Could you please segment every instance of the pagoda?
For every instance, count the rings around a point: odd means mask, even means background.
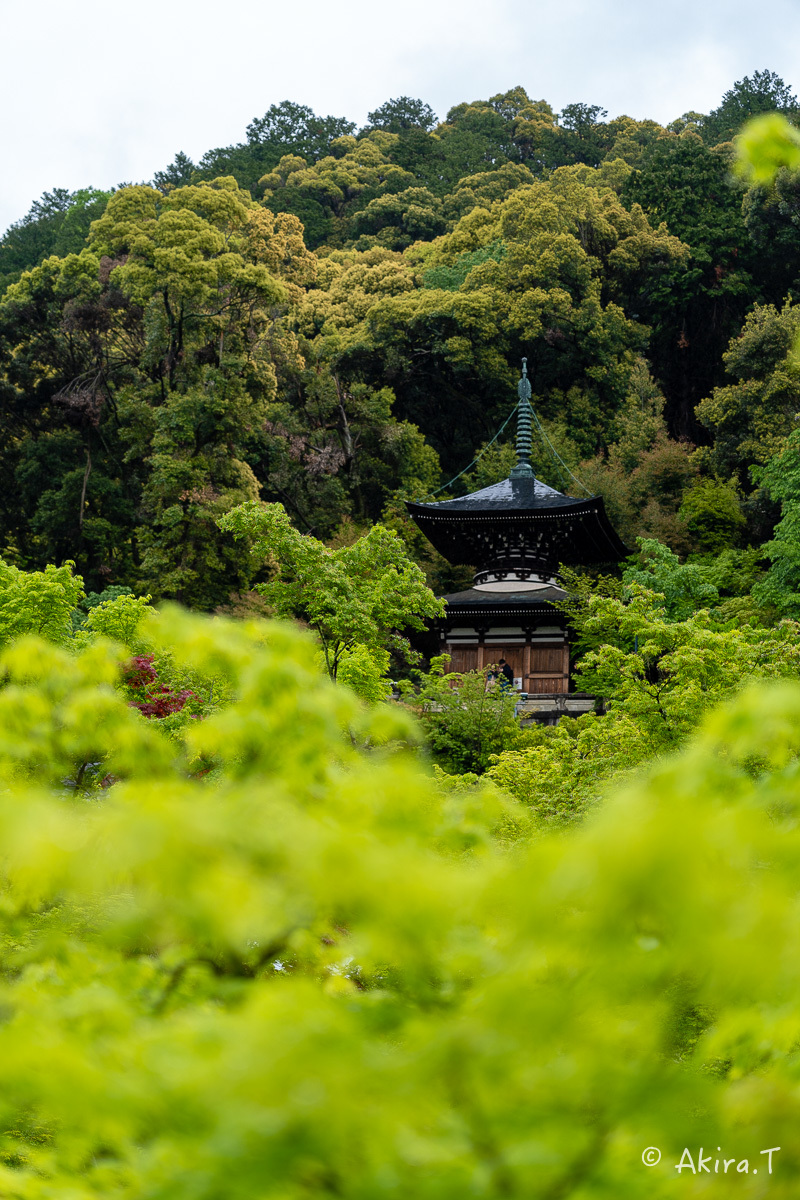
[[[556,576],[560,566],[608,564],[622,560],[629,552],[609,522],[602,498],[575,499],[548,486],[537,478],[530,463],[533,414],[526,359],[518,387],[517,462],[506,479],[465,496],[433,503],[407,503],[409,514],[437,550],[452,564],[469,564],[475,568],[474,583],[468,590],[446,596],[445,616],[436,623],[441,652],[450,654],[452,671],[478,670],[503,658],[513,669],[516,687],[532,701],[541,697],[543,711],[582,711],[592,704],[569,703],[569,646],[564,615],[553,604],[567,597]]]

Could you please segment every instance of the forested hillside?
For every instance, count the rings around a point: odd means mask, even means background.
[[[798,864],[800,860],[800,276],[800,117],[790,89],[767,71],[736,83],[712,114],[688,113],[667,127],[574,104],[558,114],[520,89],[435,116],[421,100],[390,100],[362,128],[285,102],[248,126],[246,143],[175,161],[149,183],[46,194],[0,243],[0,1180],[8,1200],[659,1200],[674,1196],[795,1200],[799,1175]],[[450,674],[446,654],[426,662],[406,637],[446,611],[434,592],[469,578],[465,564],[445,564],[406,517],[403,500],[479,487],[503,477],[514,461],[512,412],[520,357],[526,357],[543,429],[561,457],[536,449],[536,471],[556,487],[597,490],[634,554],[618,568],[562,569],[559,607],[571,626],[572,684],[597,698],[595,709],[548,726],[519,720],[519,697],[491,667]]]
[[[341,545],[381,517],[400,531],[435,587],[446,587],[452,576],[404,522],[401,499],[428,495],[470,463],[510,413],[521,356],[527,355],[537,412],[567,466],[605,502],[624,539],[656,538],[682,557],[759,548],[769,541],[797,472],[792,458],[775,467],[800,408],[800,378],[791,349],[800,321],[794,297],[800,275],[800,183],[784,170],[771,184],[750,185],[735,171],[732,138],[754,112],[798,113],[792,90],[768,70],[735,83],[712,114],[686,113],[668,126],[575,103],[558,113],[522,89],[453,107],[442,122],[423,101],[402,97],[377,108],[364,128],[286,101],[249,123],[243,143],[208,151],[197,164],[181,153],[149,183],[45,194],[0,242],[0,472],[0,542],[4,559],[27,570],[72,558],[91,589],[124,586],[206,610],[228,605],[254,582],[250,557],[216,525],[223,513],[249,499],[281,501],[300,530]],[[455,487],[456,491],[505,474],[511,445],[502,438]],[[538,467],[545,480],[567,490],[569,483],[542,450]]]

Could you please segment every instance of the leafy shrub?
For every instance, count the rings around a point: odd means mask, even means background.
[[[519,731],[515,715],[515,697],[488,682],[486,670],[461,673],[446,671],[449,655],[433,657],[429,674],[422,676],[418,684],[401,680],[399,687],[403,701],[420,720],[429,747],[436,760],[448,771],[456,774],[485,771],[493,755],[513,744],[518,739]]]
[[[666,614],[673,620],[684,620],[701,608],[713,606],[719,598],[718,590],[709,580],[701,567],[693,563],[681,563],[677,555],[665,545],[654,539],[636,538],[639,549],[639,561],[626,567],[623,576],[625,584],[637,584],[652,591],[663,595]]]
[[[0,559],[0,647],[24,633],[37,634],[57,643],[65,644],[72,637],[72,614],[84,594],[82,578],[73,574],[74,563],[68,562],[60,567],[48,565],[44,571],[26,572]]]
[[[154,664],[154,655],[138,655],[123,665],[122,674],[125,685],[134,698],[128,702],[146,717],[162,719],[182,711],[189,700],[199,701],[199,697],[189,688],[177,690],[169,685],[159,681],[159,676]]]

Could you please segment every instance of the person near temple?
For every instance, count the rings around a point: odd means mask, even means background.
[[[514,673],[512,668],[503,657],[499,661],[500,674],[499,683],[501,690],[505,692],[512,690],[514,685]]]

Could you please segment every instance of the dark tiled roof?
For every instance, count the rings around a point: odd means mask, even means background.
[[[585,502],[559,492],[534,477],[514,479],[510,477],[462,497],[426,504],[412,505],[414,510],[432,515],[437,512],[450,513],[481,511],[488,512],[537,510],[579,505]]]
[[[409,514],[437,550],[451,563],[470,564],[480,570],[499,560],[524,559],[530,568],[540,563],[551,575],[560,565],[609,563],[621,560],[630,553],[611,526],[601,497],[578,500],[553,491],[529,480],[505,480],[498,484],[458,500],[429,504],[406,503]]]

